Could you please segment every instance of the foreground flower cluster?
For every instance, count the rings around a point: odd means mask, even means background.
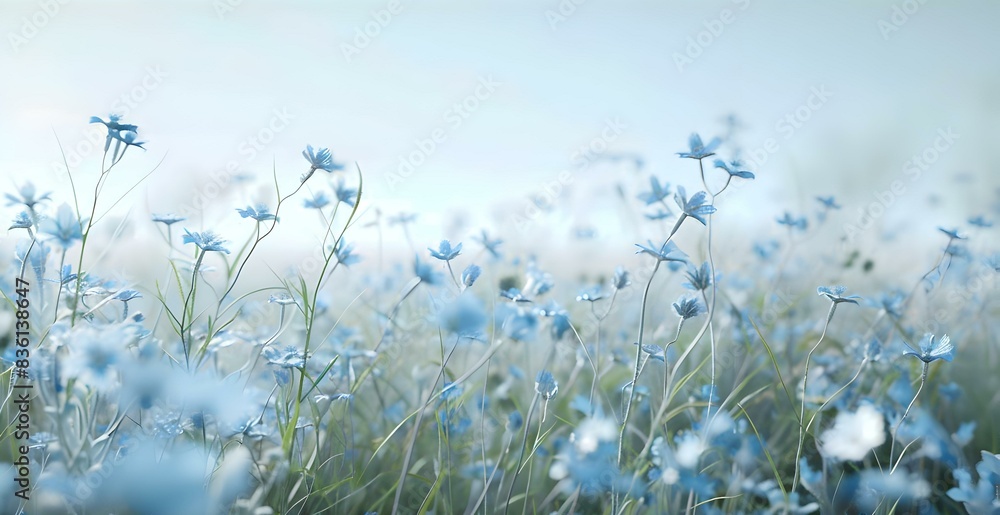
[[[120,179],[130,147],[146,150],[135,126],[114,117],[91,120],[108,128],[103,164],[87,198],[58,200],[25,181],[7,195],[17,252],[0,283],[9,312],[31,305],[29,377],[16,378],[19,345],[4,339],[4,418],[0,507],[4,513],[497,513],[837,513],[1000,513],[1000,462],[997,419],[998,310],[994,285],[1000,266],[989,217],[971,212],[968,226],[927,231],[938,250],[914,248],[927,273],[909,277],[890,269],[878,277],[853,249],[797,244],[827,234],[841,207],[833,197],[816,196],[815,216],[783,212],[743,254],[718,253],[717,226],[735,215],[716,203],[756,178],[740,161],[736,142],[692,136],[676,171],[620,185],[643,215],[644,242],[617,252],[625,266],[594,264],[587,279],[544,270],[545,246],[515,256],[494,228],[458,241],[416,244],[407,229],[418,217],[404,213],[358,225],[365,176],[336,162],[330,149],[307,146],[299,180],[278,181],[271,203],[250,199],[233,209],[246,231],[240,235],[193,229],[212,225],[165,212],[140,223],[162,235],[163,275],[131,281],[101,267],[101,254],[116,241],[93,242],[103,213],[118,200],[101,196],[103,184]],[[243,285],[289,211],[315,211],[320,251],[264,288]],[[381,256],[383,248],[354,245],[364,230],[407,241],[412,261],[362,272],[352,265]],[[33,385],[30,439],[17,443],[15,385]],[[30,500],[17,494],[17,445],[30,449]]]

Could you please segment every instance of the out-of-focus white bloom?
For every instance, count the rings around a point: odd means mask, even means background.
[[[707,445],[699,435],[692,433],[688,433],[677,440],[676,461],[682,466],[693,470],[697,465],[701,455],[707,448]]]
[[[837,415],[833,427],[823,432],[820,439],[822,453],[829,458],[846,461],[855,461],[863,459],[872,449],[884,443],[886,438],[884,427],[885,423],[883,415],[870,404],[864,404],[854,413],[844,412]]]
[[[590,418],[581,423],[573,434],[572,439],[577,451],[582,454],[589,454],[596,451],[601,442],[612,441],[617,437],[617,429],[615,424],[612,420],[605,418]]]

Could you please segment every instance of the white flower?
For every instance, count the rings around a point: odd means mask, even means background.
[[[833,427],[823,432],[820,439],[821,443],[820,447],[823,454],[828,457],[839,460],[848,461],[857,461],[862,459],[874,448],[884,443],[886,438],[884,427],[885,423],[883,415],[870,404],[860,406],[855,413],[843,412],[837,415]]]
[[[615,424],[611,419],[597,418],[593,418],[583,421],[573,435],[573,441],[578,452],[584,455],[594,452],[599,446],[601,442],[612,441],[617,437],[617,429]]]

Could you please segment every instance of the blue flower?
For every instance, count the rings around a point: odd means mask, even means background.
[[[32,227],[33,223],[27,212],[23,211],[16,216],[12,220],[12,224],[8,229],[28,229]]]
[[[980,215],[969,219],[968,222],[971,225],[982,228],[991,228],[994,224],[993,222],[984,218],[984,217]]]
[[[734,160],[727,164],[727,163],[720,159],[716,159],[714,162],[715,167],[725,170],[729,175],[730,177],[737,177],[745,179],[754,179],[755,175],[751,172],[739,169],[743,167],[743,163],[739,160]]]
[[[704,262],[698,267],[689,264],[686,274],[688,281],[682,284],[685,288],[695,291],[702,291],[706,290],[712,285],[713,281],[711,274],[710,267],[708,262]]]
[[[817,196],[816,199],[818,201],[827,209],[841,209],[842,206],[838,204],[833,196],[824,197],[820,196]]]
[[[703,313],[703,308],[696,298],[683,298],[672,304],[674,310],[678,316],[685,320],[687,319],[696,317]]]
[[[949,236],[950,239],[955,240],[963,240],[968,238],[964,235],[959,233],[957,228],[947,229],[942,227],[938,227],[938,230],[945,234]]]
[[[523,424],[523,417],[520,412],[515,410],[508,414],[507,421],[505,425],[505,429],[510,432],[516,432],[520,429]]]
[[[641,346],[642,352],[648,354],[650,359],[659,360],[657,361],[665,362],[665,352],[663,348],[658,345],[646,343]]]
[[[997,515],[1000,511],[1000,502],[997,498],[997,489],[1000,485],[1000,454],[993,454],[986,451],[981,451],[982,460],[976,464],[976,470],[979,476],[978,481],[974,484],[971,475],[966,469],[957,469],[952,472],[959,486],[947,490],[947,495],[952,499],[964,504],[968,513],[987,514]]]
[[[550,371],[542,370],[537,374],[535,382],[535,390],[544,400],[549,400],[557,394],[558,390],[558,383]]]
[[[118,292],[113,298],[120,301],[125,302],[138,298],[142,298],[142,294],[138,291],[133,289],[125,289]]]
[[[845,302],[857,305],[861,297],[856,295],[853,295],[845,297],[843,295],[846,291],[846,287],[842,286],[819,286],[817,290],[818,295],[823,295],[836,304]]]
[[[228,254],[231,252],[222,245],[226,242],[222,238],[211,231],[197,232],[193,233],[186,229],[183,239],[183,244],[193,243],[205,252],[211,251],[222,252]]]
[[[356,189],[346,187],[345,183],[342,179],[337,181],[334,187],[334,191],[339,202],[343,202],[349,206],[354,208],[358,192]]]
[[[495,258],[499,258],[500,256],[498,249],[502,242],[502,240],[498,239],[492,240],[484,229],[479,237],[473,237],[473,239],[479,243]]]
[[[650,183],[651,191],[640,193],[637,197],[647,205],[650,205],[661,201],[669,195],[669,183],[663,183],[662,185],[656,176],[650,176]]]
[[[39,230],[54,237],[59,245],[64,249],[68,248],[77,240],[82,240],[82,226],[85,222],[78,219],[68,204],[64,203],[58,209],[55,219],[44,219],[39,224]]]
[[[290,345],[281,350],[277,349],[276,345],[264,347],[262,354],[265,359],[271,364],[284,368],[301,368],[305,366],[306,359],[306,355],[295,347]]]
[[[948,335],[943,335],[939,341],[933,334],[926,333],[919,344],[919,351],[914,348],[904,341],[907,348],[902,355],[910,355],[916,357],[925,363],[930,363],[936,360],[941,359],[950,362],[953,360],[955,352],[955,346],[952,344]]]
[[[808,228],[808,223],[805,217],[801,217],[797,218],[793,217],[790,213],[786,211],[782,217],[777,219],[777,221],[779,224],[788,226],[790,228],[797,228],[804,231]]]
[[[647,246],[635,244],[640,249],[636,253],[644,253],[652,256],[656,258],[660,261],[670,261],[683,263],[687,261],[687,256],[677,246],[674,242],[670,241],[665,243],[661,246],[657,247],[649,240]]]
[[[27,182],[18,188],[18,196],[10,194],[4,194],[8,201],[7,206],[22,204],[26,206],[29,210],[33,210],[36,204],[44,200],[50,200],[50,193],[46,193],[38,195],[35,187],[32,182]]]
[[[269,220],[273,220],[278,221],[275,215],[269,212],[269,208],[265,205],[261,203],[256,206],[249,206],[244,209],[236,209],[242,218],[252,218],[258,222],[261,222]]]
[[[481,268],[475,264],[471,264],[462,272],[461,277],[462,284],[467,288],[472,286],[481,274]]]
[[[387,218],[389,225],[400,225],[405,226],[415,221],[418,215],[411,213],[399,213],[399,214],[391,216]]]
[[[721,144],[721,140],[718,138],[713,138],[707,145],[703,144],[701,137],[696,133],[692,133],[689,138],[689,144],[690,150],[687,152],[680,152],[676,154],[681,158],[702,159],[714,155],[714,150]]]
[[[691,217],[706,225],[706,221],[703,216],[712,214],[716,212],[716,208],[712,205],[706,204],[706,193],[702,191],[697,192],[688,200],[685,189],[679,185],[675,197],[675,201],[680,208],[686,215]]]
[[[303,204],[304,207],[314,209],[321,209],[325,207],[330,204],[330,200],[325,193],[321,192],[316,192],[312,199],[306,199]]]
[[[414,272],[421,281],[431,285],[438,284],[441,278],[440,272],[436,271],[428,264],[421,261],[418,256],[415,256],[414,268]]]
[[[128,138],[134,142],[138,128],[136,125],[120,123],[121,116],[112,113],[107,121],[95,116],[90,117],[90,123],[100,123],[106,126],[107,130],[106,142],[104,149],[105,154],[109,151],[112,140],[116,141],[115,149],[111,160],[116,162],[122,141],[126,143],[126,147],[131,144],[122,133],[132,134]],[[137,147],[143,144],[138,142]]]
[[[623,289],[631,284],[631,280],[629,274],[625,268],[621,266],[617,266],[615,270],[612,282],[613,289],[619,290]]]
[[[173,224],[187,219],[186,217],[182,217],[171,213],[164,214],[152,214],[152,221],[162,223],[168,226],[168,227]]]
[[[360,262],[361,258],[353,253],[354,244],[345,244],[343,238],[340,238],[334,248],[334,253],[338,262],[346,266]]]
[[[462,244],[460,243],[453,248],[449,240],[442,240],[439,244],[438,250],[428,248],[432,257],[444,261],[449,261],[461,254]]]
[[[328,148],[322,148],[315,150],[311,145],[307,145],[306,149],[301,153],[311,165],[310,173],[316,170],[323,170],[331,173],[338,170],[342,170],[344,166],[333,161],[332,154]]]

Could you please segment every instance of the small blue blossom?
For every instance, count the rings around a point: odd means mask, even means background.
[[[256,206],[249,206],[244,209],[236,209],[242,218],[252,218],[258,222],[270,220],[279,221],[274,214],[270,213],[269,208],[265,205],[261,203]]]
[[[549,400],[557,394],[558,390],[558,383],[550,371],[542,370],[537,374],[535,382],[535,390],[544,400]]]
[[[803,217],[796,218],[790,213],[786,211],[782,217],[777,219],[778,224],[787,226],[791,229],[796,228],[803,231],[807,230],[808,224],[807,219]]]
[[[321,209],[329,205],[331,201],[324,192],[316,192],[312,198],[306,199],[303,203],[303,207],[311,209]]]
[[[452,246],[449,240],[442,240],[439,244],[438,250],[428,248],[432,257],[444,261],[449,261],[460,255],[462,248],[462,242],[452,248]]]
[[[5,197],[8,199],[7,206],[22,204],[30,210],[34,209],[35,205],[44,200],[50,200],[51,193],[45,193],[38,196],[34,183],[27,182],[18,188],[17,196],[10,194],[5,194]]]
[[[703,313],[703,307],[697,299],[691,298],[683,298],[672,304],[674,310],[678,316],[685,320],[687,319],[696,317]]]
[[[947,235],[952,240],[964,240],[968,238],[965,235],[960,233],[957,228],[948,229],[942,227],[938,227],[939,231]]]
[[[821,196],[817,196],[816,199],[818,201],[822,204],[824,208],[829,210],[836,209],[841,209],[842,206],[838,204],[833,196],[829,196],[825,197]]]
[[[730,177],[737,177],[745,179],[755,179],[755,175],[751,172],[740,169],[745,165],[739,160],[734,160],[727,163],[720,159],[717,159],[713,162],[715,167],[726,171]]]
[[[310,172],[317,170],[323,170],[330,173],[344,169],[343,165],[334,162],[331,152],[328,148],[321,148],[317,150],[311,145],[307,145],[306,149],[302,153],[303,157],[308,161],[311,166]]]
[[[354,208],[358,193],[357,189],[346,187],[344,179],[339,179],[334,186],[334,192],[339,202],[343,202],[350,207]]]
[[[338,263],[348,266],[360,262],[361,258],[353,253],[354,245],[345,242],[343,238],[340,238],[337,242],[333,250]]]
[[[59,207],[55,219],[43,219],[39,224],[39,228],[40,232],[53,236],[57,243],[64,249],[69,248],[76,240],[82,240],[82,225],[87,222],[78,219],[68,204],[64,203]]]
[[[491,239],[488,234],[487,231],[483,230],[480,236],[472,238],[479,243],[495,258],[500,258],[499,247],[502,243],[502,240],[498,239]]]
[[[481,268],[475,264],[471,264],[465,268],[461,275],[461,281],[463,285],[467,288],[472,286],[481,274]]]
[[[151,218],[153,222],[162,223],[168,227],[175,223],[186,220],[188,218],[183,217],[170,213],[164,214],[153,214]]]
[[[686,263],[687,259],[687,255],[682,252],[673,241],[669,241],[658,247],[653,244],[652,241],[648,241],[648,245],[635,244],[640,250],[636,251],[636,254],[644,253],[652,256],[656,258],[660,261],[671,261],[675,262]]]
[[[987,219],[981,215],[968,219],[968,224],[981,228],[989,228],[994,225],[993,221]]]
[[[846,291],[846,287],[842,286],[819,286],[817,290],[818,295],[826,296],[828,299],[837,304],[842,303],[850,303],[858,305],[861,298],[860,296],[854,295],[844,297],[843,295]]]
[[[612,281],[612,285],[614,289],[619,290],[623,289],[631,284],[630,276],[627,270],[621,266],[616,267]]]
[[[226,242],[222,238],[211,231],[197,232],[191,232],[185,228],[185,235],[183,238],[183,244],[193,243],[203,251],[206,252],[210,251],[223,252],[227,254],[231,252],[222,245]]]
[[[706,193],[702,191],[697,192],[688,199],[684,187],[678,186],[674,199],[677,204],[684,214],[693,218],[706,225],[707,223],[703,216],[714,214],[717,211],[715,207],[706,203]]]
[[[262,352],[263,357],[271,364],[284,368],[301,368],[305,366],[306,359],[306,355],[300,351],[295,346],[289,345],[284,348],[279,350],[275,344],[264,348]]]
[[[708,144],[704,144],[700,136],[696,133],[692,133],[689,138],[689,146],[690,148],[688,152],[680,152],[676,154],[681,158],[702,159],[714,155],[714,151],[721,143],[720,138],[713,138]]]
[[[650,191],[641,193],[636,197],[643,201],[647,206],[661,201],[670,195],[669,183],[665,183],[661,184],[659,180],[656,176],[650,176]]]
[[[689,265],[686,274],[685,274],[689,281],[682,284],[685,288],[695,291],[703,291],[708,289],[714,283],[711,274],[709,262],[705,262],[698,266]]]
[[[934,335],[926,333],[919,344],[919,351],[915,349],[904,341],[907,348],[902,354],[916,357],[925,363],[930,363],[936,360],[941,359],[949,362],[953,360],[955,352],[955,347],[952,343],[948,335],[944,335],[938,341]]]
[[[8,229],[30,229],[33,225],[32,221],[27,212],[23,211],[16,216],[12,220],[12,224]]]

